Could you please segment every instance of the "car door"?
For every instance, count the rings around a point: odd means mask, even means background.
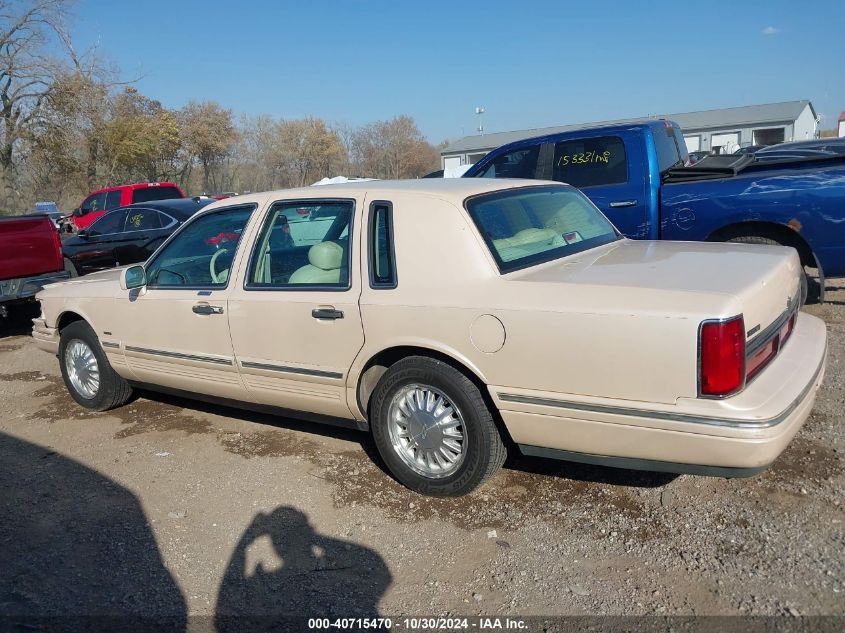
[[[270,205],[244,271],[242,281],[232,288],[229,297],[229,322],[235,354],[244,382],[254,401],[274,406],[345,418],[353,416],[346,402],[347,372],[364,341],[358,302],[361,290],[358,261],[360,246],[354,238],[353,227],[361,201],[350,199],[278,200]]]
[[[114,321],[108,330],[120,340],[128,365],[137,381],[230,399],[246,399],[246,394],[235,365],[229,331],[227,299],[233,265],[237,265],[241,238],[257,205],[249,204],[223,208],[199,215],[186,225],[145,265],[147,284],[140,289],[125,291],[115,300]]]
[[[120,240],[115,246],[115,254],[116,266],[144,262],[152,253],[149,246],[157,237],[162,225],[162,217],[157,210],[145,208],[135,208],[131,207],[127,209],[124,231],[120,236],[115,236]]]
[[[124,229],[126,210],[117,210],[106,214],[93,223],[90,227],[79,234],[75,253],[72,258],[79,274],[85,274],[117,266],[114,254],[114,247],[120,240],[120,236]]]
[[[657,227],[652,227],[649,221],[649,201],[645,168],[641,158],[645,153],[640,136],[631,130],[609,134],[597,131],[586,135],[557,141],[554,146],[551,179],[570,184],[580,189],[616,226],[626,237],[644,239],[657,235]]]

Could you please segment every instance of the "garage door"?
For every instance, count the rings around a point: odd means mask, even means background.
[[[711,135],[711,151],[717,154],[732,154],[735,150],[739,148],[739,132],[734,133],[716,134]]]
[[[692,136],[685,136],[684,138],[688,152],[700,151],[700,144],[701,138],[697,135]]]

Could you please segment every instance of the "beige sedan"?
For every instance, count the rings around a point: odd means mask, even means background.
[[[81,406],[101,411],[124,404],[136,385],[350,426],[372,434],[383,459],[398,480],[423,494],[462,495],[479,486],[501,466],[508,451],[630,468],[742,477],[764,469],[780,454],[808,416],[824,372],[827,334],[822,321],[799,311],[800,260],[793,249],[736,244],[651,242],[626,240],[580,192],[563,184],[532,181],[460,179],[402,182],[376,181],[248,195],[213,203],[185,224],[142,266],[117,269],[50,286],[38,295],[43,309],[32,334],[40,347],[57,355],[69,393]]]

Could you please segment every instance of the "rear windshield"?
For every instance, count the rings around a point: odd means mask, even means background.
[[[599,210],[579,191],[571,187],[547,186],[513,189],[474,197],[466,200],[466,207],[491,251],[501,272],[507,272],[559,258],[617,240],[620,235]]]
[[[172,186],[162,186],[158,187],[146,187],[133,190],[132,199],[133,203],[154,201],[161,200],[179,198],[183,197],[177,188]]]

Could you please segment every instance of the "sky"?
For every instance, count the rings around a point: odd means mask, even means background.
[[[117,66],[123,79],[139,78],[135,86],[144,94],[176,109],[191,100],[213,100],[239,113],[289,118],[312,116],[356,126],[404,114],[411,115],[431,143],[474,134],[481,117],[485,133],[809,98],[823,118],[821,128],[833,128],[845,104],[845,17],[842,0],[791,1],[621,2],[592,0],[452,2],[283,0],[176,1],[78,0],[71,28],[78,48],[96,45],[101,55]],[[478,105],[486,110],[480,117],[474,113]]]

